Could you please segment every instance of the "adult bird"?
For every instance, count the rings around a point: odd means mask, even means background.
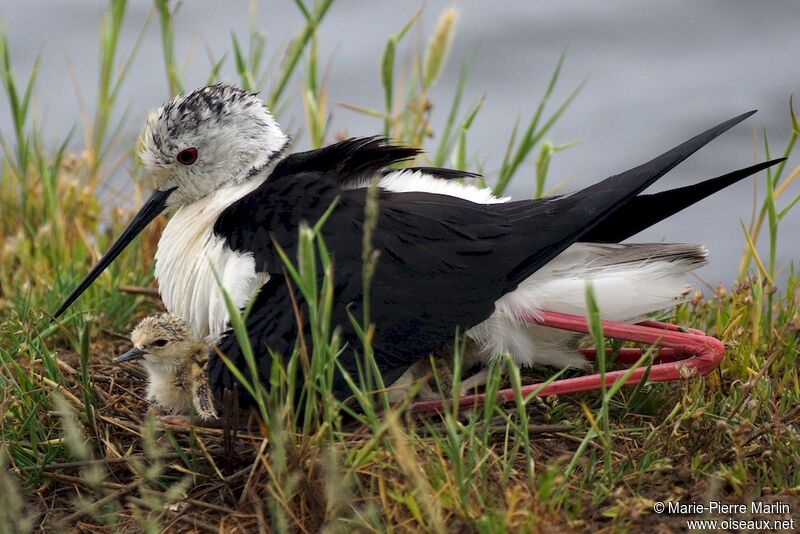
[[[287,281],[276,244],[296,258],[300,223],[315,223],[336,202],[320,232],[335,263],[335,293],[332,320],[352,350],[339,357],[347,372],[357,372],[354,351],[360,344],[347,315],[362,316],[362,238],[369,181],[381,176],[376,196],[378,212],[371,243],[380,254],[370,291],[375,360],[386,384],[392,384],[411,364],[451,341],[458,327],[469,332],[490,352],[495,349],[524,353],[528,327],[516,321],[519,312],[564,304],[580,308],[583,294],[555,284],[571,270],[618,274],[618,285],[610,284],[611,306],[630,318],[664,306],[675,296],[677,275],[705,262],[705,249],[688,245],[615,245],[622,240],[726,186],[781,161],[763,163],[694,185],[648,196],[639,193],[708,142],[753,113],[746,113],[707,130],[647,163],[569,195],[534,200],[502,201],[482,191],[445,180],[466,174],[444,169],[388,170],[392,165],[414,159],[418,150],[394,145],[381,138],[354,138],[318,150],[286,155],[289,141],[257,95],[220,83],[173,99],[149,117],[142,135],[139,155],[144,169],[154,177],[156,190],[113,245],[55,313],[61,314],[153,218],[169,207],[177,209],[159,241],[155,271],[165,306],[188,322],[196,336],[212,335],[220,349],[249,377],[239,346],[230,330],[220,283],[240,309],[256,294],[247,322],[250,339],[259,356],[258,374],[268,384],[272,354],[290,355],[299,333],[293,303],[303,304],[302,295]],[[209,362],[209,380],[217,397],[234,382],[232,374],[215,354]],[[541,361],[563,365],[579,364],[565,355],[543,355]],[[344,396],[350,391],[340,375],[334,382],[335,393]],[[551,288],[543,297],[537,289]]]

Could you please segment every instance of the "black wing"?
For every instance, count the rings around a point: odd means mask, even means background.
[[[329,176],[333,175],[341,187],[363,187],[369,185],[369,180],[378,174],[384,175],[400,170],[408,172],[420,171],[440,179],[471,179],[478,178],[482,175],[473,172],[434,167],[406,167],[387,169],[388,166],[413,160],[421,151],[416,148],[391,144],[387,139],[379,136],[352,138],[315,150],[291,154],[282,160],[270,178],[292,176],[298,173],[319,172]]]
[[[580,239],[584,242],[599,242],[618,243],[719,191],[743,179],[781,162],[787,158],[780,158],[761,163],[692,185],[648,195],[639,195],[604,220]]]
[[[384,137],[374,136],[375,137],[352,138],[315,150],[292,154],[281,160],[271,175],[270,180],[290,177],[300,173],[318,173],[337,182],[342,187],[368,185],[370,179],[390,165],[411,160],[420,153],[420,149],[390,144]]]
[[[392,382],[415,361],[451,340],[457,327],[468,330],[492,314],[495,301],[517,285],[702,146],[752,113],[748,113],[714,127],[643,165],[568,196],[489,205],[475,204],[459,198],[425,193],[402,193],[378,192],[379,215],[372,243],[381,254],[371,288],[371,311],[376,326],[374,342],[375,358],[387,384]],[[314,224],[336,198],[338,203],[321,231],[335,265],[335,303],[332,321],[343,329],[344,340],[357,348],[356,336],[348,326],[348,311],[360,318],[362,295],[361,237],[364,221],[366,189],[341,190],[340,184],[349,177],[379,171],[372,162],[384,165],[396,161],[405,153],[376,139],[361,145],[371,156],[364,155],[356,147],[340,159],[306,155],[315,165],[301,165],[290,157],[278,164],[270,177],[258,189],[231,205],[220,217],[214,230],[227,239],[233,249],[254,254],[257,267],[276,276],[258,298],[248,320],[251,342],[259,355],[267,360],[268,347],[285,356],[292,346],[289,341],[296,332],[292,307],[287,304],[289,290],[281,278],[283,267],[272,243],[277,242],[296,259],[298,227],[303,220]],[[232,380],[220,360],[212,357],[210,378],[217,391]],[[241,352],[229,333],[219,346],[240,368],[244,368]],[[346,368],[355,369],[349,350],[342,356]],[[325,170],[320,162],[327,158],[331,166]],[[340,381],[337,394],[348,393]]]
[[[291,294],[292,288],[281,275],[273,275],[261,289],[256,297],[255,310],[248,318],[247,325],[252,344],[256,351],[259,377],[263,380],[270,376],[271,360],[268,356],[267,346],[277,354],[290,356],[298,335],[297,321],[292,311],[292,297],[300,299],[299,293]],[[216,398],[221,400],[223,389],[232,389],[236,379],[213,350],[208,363],[208,373],[209,383]],[[251,374],[234,335],[230,331],[219,342],[217,348],[232,360],[248,381],[253,382]],[[247,405],[250,400],[243,393],[242,400]]]
[[[374,341],[377,364],[387,383],[393,382],[410,364],[453,337],[457,325],[471,326],[490,315],[505,283],[504,269],[484,260],[513,240],[514,227],[483,205],[470,203],[453,197],[416,193],[395,193],[378,191],[378,203],[380,212],[373,239],[375,247],[381,254],[371,288],[371,310],[374,317],[379,318]],[[335,305],[331,322],[342,327],[343,339],[353,347],[359,347],[358,337],[349,327],[348,312],[358,318],[362,317],[362,273],[361,250],[366,197],[366,189],[342,191],[321,173],[304,173],[287,180],[277,179],[228,210],[215,227],[236,250],[254,252],[257,267],[269,272],[273,278],[257,298],[247,324],[252,344],[262,356],[270,349],[286,356],[294,346],[287,341],[297,334],[293,308],[286,304],[290,289],[283,282],[283,265],[272,243],[278,242],[293,259],[297,257],[296,231],[302,221],[314,222],[337,197],[339,202],[322,229],[322,236],[333,257],[335,268]],[[220,391],[232,381],[226,368],[212,357],[210,365],[210,382]],[[240,367],[244,367],[236,341],[229,335],[218,347]],[[246,213],[261,224],[249,230],[234,224],[234,213]],[[354,356],[347,353],[341,361],[350,373],[356,370]],[[345,383],[336,383],[338,394],[347,394]],[[295,296],[302,307],[302,295]]]

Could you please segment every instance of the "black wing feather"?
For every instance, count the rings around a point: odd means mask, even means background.
[[[692,185],[649,195],[638,195],[583,236],[581,242],[597,242],[618,243],[715,193],[743,179],[785,160],[785,157],[761,163]]]
[[[270,176],[270,180],[291,177],[299,173],[309,173],[318,172],[335,178],[341,187],[366,185],[372,177],[391,165],[411,160],[419,154],[420,150],[416,148],[391,144],[387,139],[379,136],[351,138],[320,149],[291,154],[280,161]]]

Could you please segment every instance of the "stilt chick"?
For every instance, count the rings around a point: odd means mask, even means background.
[[[146,317],[132,330],[131,337],[134,348],[115,359],[118,363],[142,359],[149,375],[148,388],[148,399],[171,413],[186,413],[193,406],[200,420],[210,420],[218,418],[212,393],[208,384],[206,369],[208,349],[207,345],[194,339],[186,322],[179,316],[167,313]]]

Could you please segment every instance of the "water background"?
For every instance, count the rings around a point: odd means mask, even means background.
[[[556,156],[550,170],[551,184],[570,177],[570,191],[643,162],[711,125],[753,108],[759,114],[723,136],[669,174],[651,192],[683,185],[751,164],[755,153],[763,157],[761,131],[766,126],[774,150],[782,149],[789,132],[788,99],[793,92],[800,110],[800,2],[789,0],[758,2],[739,0],[669,1],[637,0],[546,2],[427,1],[341,0],[334,4],[322,25],[318,49],[326,66],[330,100],[381,109],[384,102],[377,69],[387,36],[398,32],[422,6],[422,29],[406,37],[408,46],[422,46],[442,10],[454,5],[460,14],[449,63],[432,93],[434,130],[443,123],[463,61],[472,65],[463,104],[470,105],[485,94],[486,100],[469,137],[469,152],[478,156],[489,179],[494,178],[516,116],[530,117],[560,52],[568,50],[562,79],[553,99],[556,104],[584,79],[586,87],[548,137],[556,144],[577,140],[580,144]],[[81,99],[87,106],[96,100],[99,22],[104,3],[93,1],[0,0],[0,18],[7,25],[12,59],[17,75],[26,75],[38,54],[42,57],[35,99],[46,140],[54,146],[79,122],[79,103],[70,72],[78,82]],[[709,283],[734,279],[743,242],[740,220],[749,221],[752,212],[753,180],[735,186],[634,237],[635,241],[676,241],[705,243],[711,251],[711,264],[699,272]],[[222,78],[237,81],[231,51],[231,31],[246,41],[249,9],[248,2],[185,1],[176,20],[176,45],[185,87],[202,86],[211,68],[206,48],[217,58],[229,51]],[[153,19],[119,97],[119,110],[128,109],[124,134],[131,143],[148,112],[168,97],[157,19]],[[302,19],[292,1],[260,1],[253,24],[267,34],[269,56],[301,28]],[[331,134],[368,135],[381,132],[381,122],[334,105]],[[779,263],[800,259],[800,208],[781,225]],[[129,52],[153,4],[143,0],[131,0],[121,40],[121,52]],[[280,116],[284,128],[294,132],[304,124],[297,78],[289,86],[293,98]],[[109,204],[130,202],[127,162],[102,194]],[[509,191],[517,198],[529,197],[534,189],[533,161],[527,162]],[[11,119],[6,109],[1,109],[0,130],[6,140],[11,138]],[[781,204],[800,193],[799,179]],[[795,155],[788,168],[800,163]],[[302,136],[298,148],[308,147]],[[766,254],[766,238],[760,249]]]

